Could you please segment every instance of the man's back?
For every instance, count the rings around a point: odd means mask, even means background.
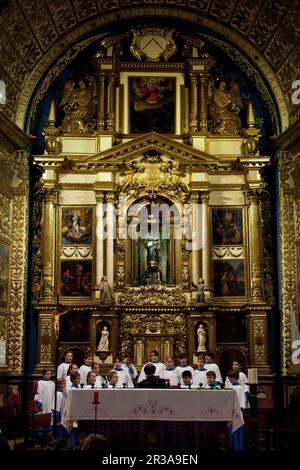
[[[145,379],[138,383],[138,388],[166,388],[166,385],[165,380],[164,380],[157,376],[152,375],[148,375]]]

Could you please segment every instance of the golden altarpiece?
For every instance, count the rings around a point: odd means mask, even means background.
[[[33,243],[36,249],[32,267],[34,305],[38,320],[38,352],[36,372],[45,366],[54,369],[55,361],[70,347],[80,361],[85,352],[91,351],[104,372],[110,369],[115,353],[130,351],[138,370],[148,358],[150,349],[158,349],[163,360],[168,354],[178,358],[180,352],[187,351],[190,363],[195,364],[198,350],[197,329],[201,323],[206,331],[205,349],[214,351],[224,372],[234,357],[239,357],[246,367],[256,367],[262,377],[271,374],[268,359],[268,316],[271,309],[270,281],[265,254],[262,214],[267,197],[262,173],[271,158],[258,153],[260,131],[256,128],[252,102],[242,102],[238,83],[211,75],[215,60],[208,54],[204,43],[194,37],[181,35],[179,43],[175,30],[153,27],[137,28],[130,32],[126,54],[123,36],[111,36],[103,40],[91,61],[94,73],[65,81],[60,102],[52,100],[45,135],[45,153],[34,157],[34,162],[41,176],[35,187]],[[108,332],[108,347],[100,347],[102,330]],[[241,119],[241,109],[246,117],[246,126]]]

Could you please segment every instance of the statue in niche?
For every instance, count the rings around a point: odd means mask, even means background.
[[[101,332],[101,337],[98,346],[97,351],[109,351],[109,332],[107,328],[107,326],[103,326],[103,330]]]
[[[238,82],[232,82],[229,86],[225,80],[220,80],[216,86],[212,80],[209,86],[209,92],[210,100],[208,106],[208,110],[209,126],[212,133],[219,134],[239,134],[242,130],[242,123],[239,114],[241,110],[244,106],[241,98],[239,86]]]
[[[203,324],[201,322],[197,330],[197,335],[198,345],[197,352],[206,352],[206,332]]]
[[[147,251],[147,264],[148,266],[156,264],[156,266],[159,262],[159,239],[155,239],[149,238],[146,243]]]
[[[62,99],[60,103],[65,113],[61,126],[61,130],[66,133],[71,132],[88,132],[93,130],[96,122],[95,120],[97,105],[96,96],[97,98],[97,89],[95,79],[90,76],[86,76],[84,80],[79,80],[77,88],[75,80],[68,81],[65,85]]]

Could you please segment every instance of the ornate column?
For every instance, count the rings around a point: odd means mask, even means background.
[[[104,249],[103,245],[104,237],[104,209],[103,205],[104,201],[104,196],[102,192],[96,192],[95,194],[97,203],[96,216],[97,223],[96,230],[96,285],[99,285],[101,279],[103,275],[104,271],[103,261],[104,257]]]
[[[190,95],[190,128],[191,132],[196,132],[198,123],[197,120],[197,75],[196,75],[192,73],[190,75],[191,84]]]
[[[201,236],[201,216],[200,209],[201,207],[199,201],[199,194],[194,192],[191,196],[192,212],[192,280],[195,285],[197,285],[200,275],[200,255],[201,241],[202,243]]]
[[[206,76],[205,76],[201,74],[200,77],[200,128],[200,132],[202,133],[206,133],[207,131],[207,81]]]
[[[268,363],[268,333],[267,316],[267,312],[254,307],[256,309],[250,310],[249,327],[250,358],[250,363],[251,367],[255,367],[259,369],[259,374],[270,374],[270,367]]]
[[[113,73],[109,76],[108,97],[108,120],[107,122],[108,126],[108,130],[112,132],[115,130],[115,77]]]
[[[115,220],[115,210],[114,203],[115,199],[113,193],[107,194],[106,199],[106,227],[107,231],[106,246],[106,274],[109,284],[113,286],[114,282],[114,242],[116,233]]]
[[[43,235],[43,259],[44,263],[43,267],[42,284],[42,294],[43,300],[54,300],[55,295],[54,286],[55,260],[56,259],[55,252],[55,221],[57,197],[57,191],[53,188],[45,188],[44,195],[44,212]]]
[[[54,315],[53,311],[49,310],[40,310],[38,320],[38,335],[37,362],[34,373],[37,374],[41,374],[42,369],[46,368],[50,368],[52,373],[55,373],[55,346],[56,342],[54,330]]]
[[[209,205],[209,201],[210,193],[201,193],[202,213],[202,276],[204,280],[205,284],[207,288],[206,298],[212,298],[212,274],[211,251],[211,231],[210,226]]]
[[[249,247],[250,269],[250,287],[251,289],[250,294],[251,302],[260,302],[264,301],[263,291],[262,286],[263,282],[262,259],[262,247],[260,213],[260,208],[259,195],[258,191],[250,190],[246,194],[247,202],[249,205],[248,213],[249,231]]]
[[[98,115],[97,120],[98,118],[97,127],[98,131],[104,131],[105,127],[105,74],[103,73],[99,73],[98,78]]]

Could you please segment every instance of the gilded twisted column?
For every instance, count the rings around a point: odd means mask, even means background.
[[[210,223],[209,208],[209,203],[210,193],[201,193],[202,213],[202,277],[207,287],[207,292],[206,297],[211,299],[212,293],[212,278],[211,255],[211,244],[212,246],[211,237]]]
[[[42,294],[43,300],[53,300],[55,295],[54,290],[54,283],[55,261],[56,257],[55,248],[55,232],[56,234],[55,226],[56,214],[57,192],[54,188],[45,188],[44,195],[44,211],[43,234],[43,261],[44,263],[42,279]]]
[[[253,190],[249,190],[246,194],[247,202],[249,206],[248,212],[249,230],[249,246],[250,268],[250,284],[251,288],[250,295],[252,302],[260,302],[264,301],[263,291],[262,287],[263,281],[263,274],[262,267],[263,265],[262,254],[261,223],[259,193]]]
[[[207,131],[207,81],[206,76],[202,75],[200,75],[200,132],[202,133],[206,133]]]
[[[109,82],[108,97],[109,97],[108,104],[108,122],[107,120],[108,126],[108,130],[110,131],[114,131],[115,129],[115,78],[114,74],[111,74],[109,78]]]
[[[98,77],[98,118],[97,127],[98,131],[103,131],[105,128],[105,75],[104,73],[100,73]]]
[[[197,77],[195,74],[191,74],[190,77],[191,81],[190,96],[190,129],[193,133],[197,131],[197,123],[198,125],[197,118]]]

